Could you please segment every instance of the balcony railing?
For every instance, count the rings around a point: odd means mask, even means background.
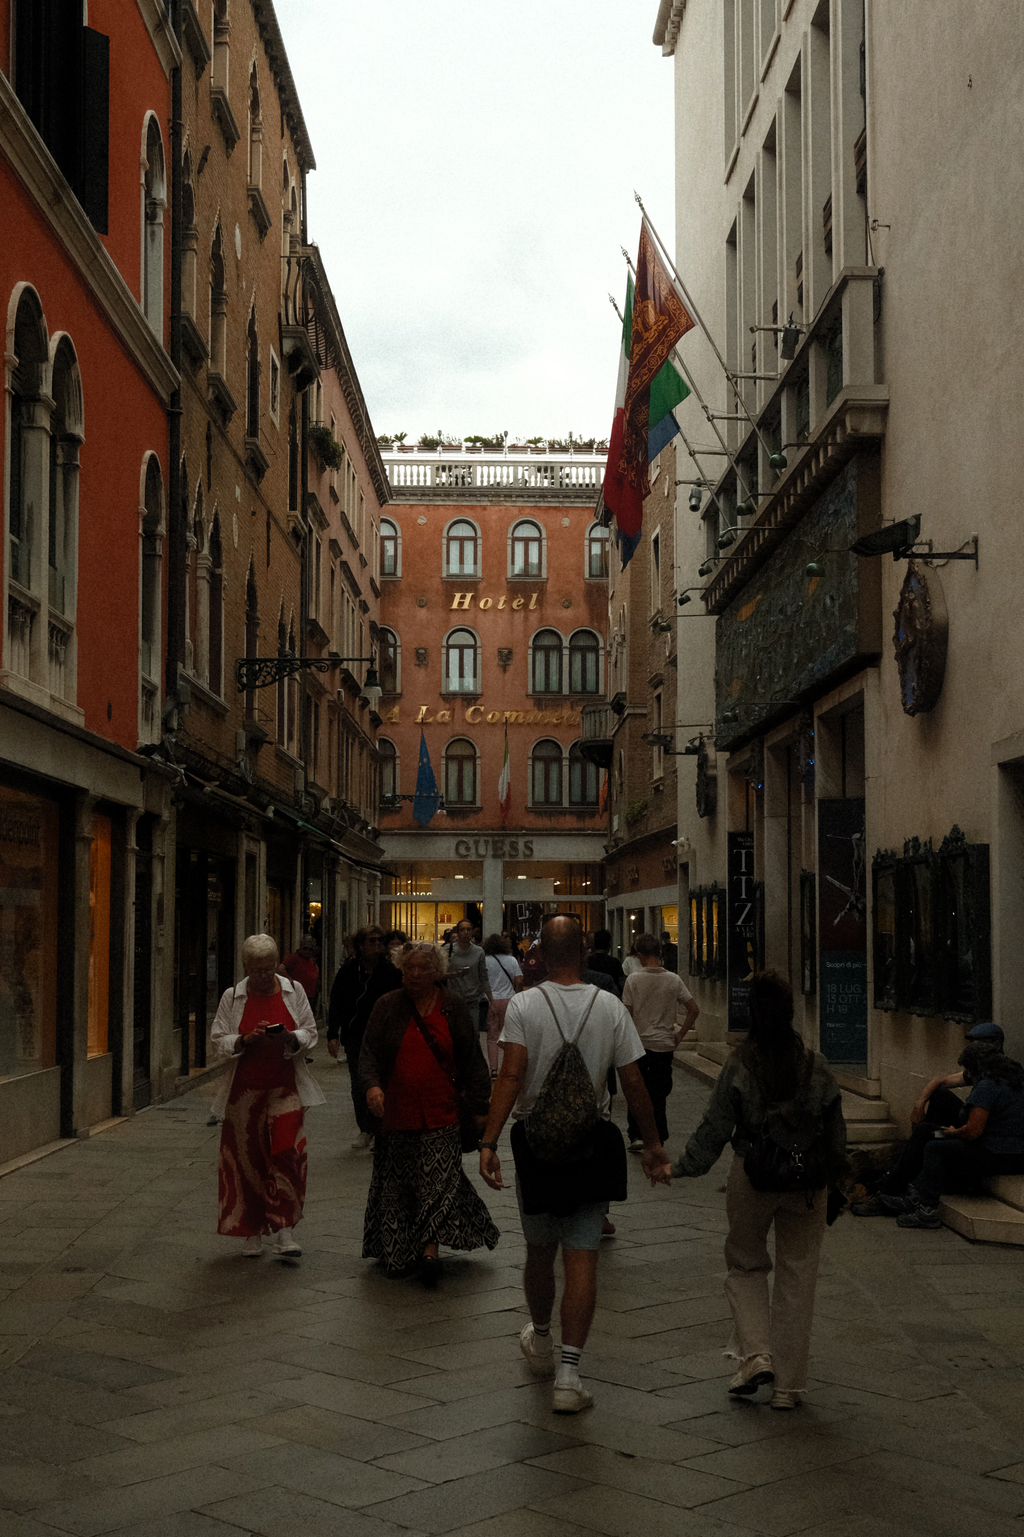
[[[451,499],[476,500],[560,500],[593,503],[603,483],[605,456],[580,456],[522,457],[494,454],[470,457],[463,451],[436,451],[436,457],[421,453],[407,456],[384,451],[384,463],[395,500]]]

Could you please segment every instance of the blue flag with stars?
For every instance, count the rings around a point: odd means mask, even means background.
[[[421,740],[413,812],[414,819],[422,825],[427,826],[438,809],[439,794],[429,755],[424,733],[421,726]]]

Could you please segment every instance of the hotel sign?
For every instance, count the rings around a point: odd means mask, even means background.
[[[456,706],[443,708],[434,713],[431,706],[421,705],[413,723],[423,725],[436,723],[451,724],[461,718],[469,727],[482,724],[499,725],[563,726],[577,728],[582,725],[580,709],[570,706],[557,710],[487,710],[484,705],[473,704],[460,713]],[[384,725],[400,725],[400,706],[396,704],[384,717]]]

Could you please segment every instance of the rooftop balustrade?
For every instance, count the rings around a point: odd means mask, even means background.
[[[497,501],[552,502],[562,501],[593,505],[603,484],[605,460],[604,454],[523,454],[489,451],[480,455],[466,449],[437,449],[412,453],[386,449],[381,452],[394,501],[463,500],[468,502]]]

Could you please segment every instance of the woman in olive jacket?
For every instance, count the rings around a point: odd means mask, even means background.
[[[735,1153],[725,1190],[729,1231],[724,1251],[728,1269],[725,1288],[733,1319],[733,1332],[726,1354],[739,1362],[729,1393],[750,1395],[762,1384],[773,1384],[772,1408],[795,1409],[806,1384],[817,1272],[826,1222],[829,1189],[838,1189],[849,1172],[841,1093],[823,1056],[808,1050],[793,1027],[793,994],[788,980],[773,971],[755,975],[751,982],[749,1033],[724,1064],[704,1117],[672,1172],[677,1178],[706,1175],[730,1142]],[[818,1191],[763,1192],[754,1189],[744,1170],[744,1156],[754,1148],[770,1105],[796,1099],[809,1114],[822,1118],[826,1185]],[[775,1276],[771,1299],[767,1280],[772,1268],[766,1237],[775,1225]]]
[[[379,999],[369,1018],[359,1060],[359,1084],[378,1129],[374,1141],[374,1163],[364,1222],[363,1256],[381,1260],[388,1274],[403,1274],[417,1266],[425,1286],[437,1285],[440,1243],[461,1250],[495,1246],[499,1235],[487,1208],[463,1172],[457,1087],[481,1131],[489,1108],[490,1078],[480,1049],[476,1024],[465,1004],[444,988],[445,956],[432,944],[409,944],[401,954],[403,986]]]

